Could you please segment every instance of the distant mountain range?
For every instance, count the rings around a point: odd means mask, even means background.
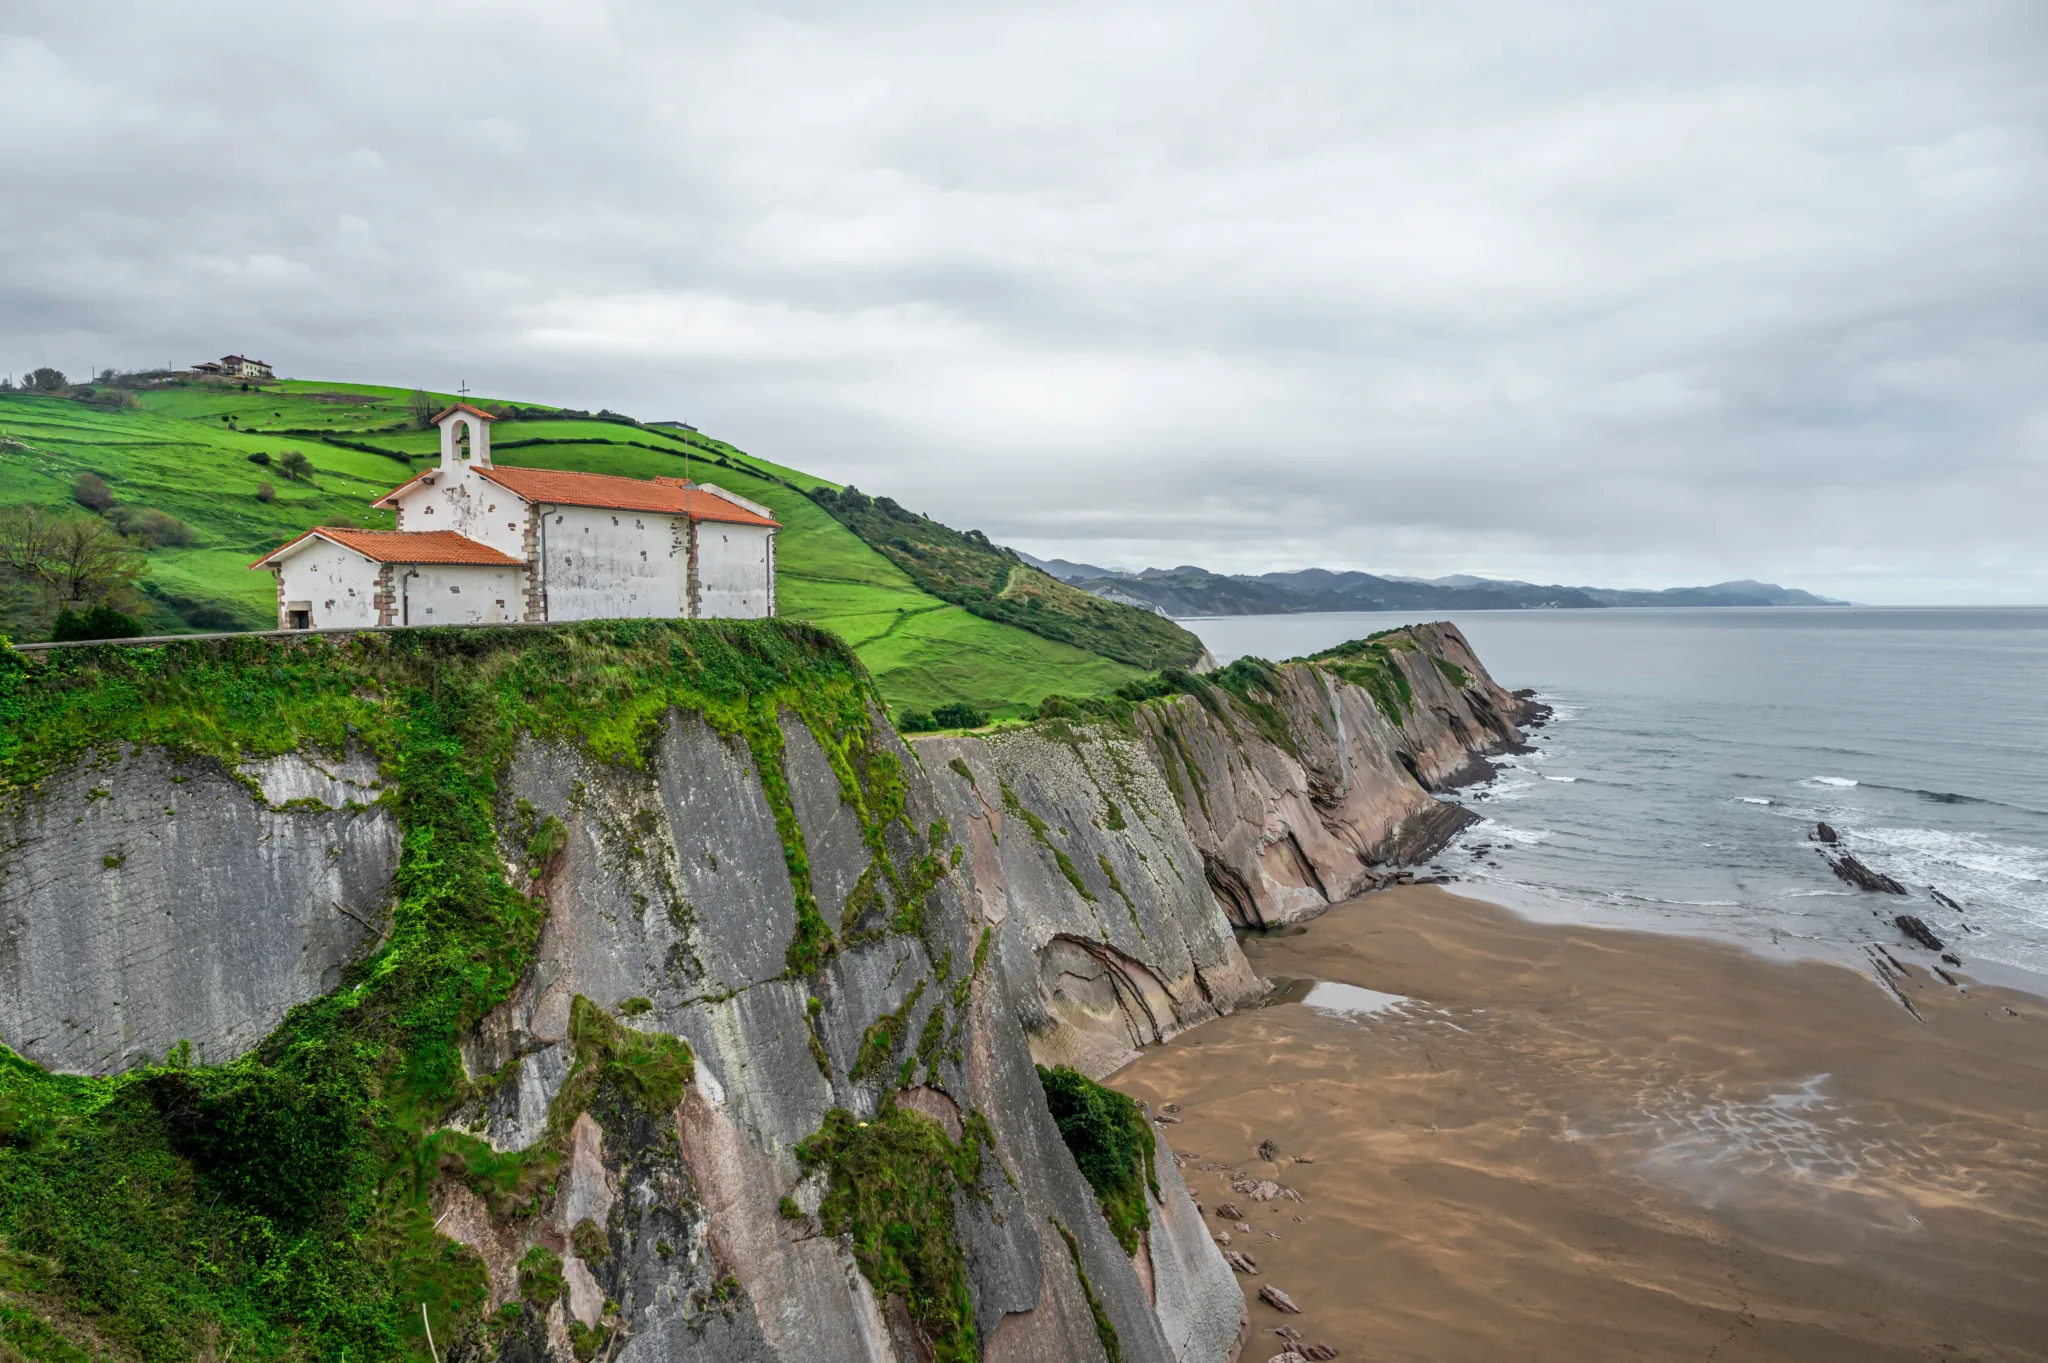
[[[1019,557],[1053,576],[1099,596],[1176,617],[1297,613],[1333,611],[1532,609],[1550,608],[1835,606],[1850,604],[1752,579],[1654,591],[1535,584],[1462,575],[1425,579],[1312,569],[1257,575],[1222,575],[1191,565],[1129,573],[1061,559],[1042,560],[1020,552]]]

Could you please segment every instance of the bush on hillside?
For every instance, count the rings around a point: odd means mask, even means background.
[[[31,390],[46,393],[59,393],[68,386],[68,379],[62,371],[46,366],[32,370],[25,376],[23,386]]]
[[[258,485],[255,495],[258,501],[267,504],[274,502],[277,494],[274,485],[268,482],[263,482]]]
[[[301,451],[290,450],[278,457],[277,466],[280,472],[288,479],[310,481],[313,470],[310,461]]]
[[[81,472],[75,477],[73,497],[78,504],[97,512],[105,512],[115,504],[114,497],[105,481],[97,475],[89,472]]]
[[[96,605],[82,611],[61,609],[56,618],[51,637],[52,642],[73,642],[137,637],[143,633],[143,625],[132,617],[107,605]]]
[[[174,516],[158,509],[115,506],[105,511],[109,521],[123,534],[142,543],[145,548],[159,546],[183,547],[193,544],[197,537],[193,527]]]
[[[247,458],[249,462],[262,466],[269,466],[272,462],[272,456],[266,451],[258,451],[248,454]]]

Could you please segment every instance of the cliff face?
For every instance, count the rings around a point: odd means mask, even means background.
[[[1384,649],[1385,684],[1368,689],[1315,662],[1275,667],[1241,696],[1219,687],[1147,704],[1135,719],[1180,811],[1209,883],[1233,925],[1273,926],[1306,918],[1386,882],[1399,866],[1422,862],[1473,817],[1464,808],[1439,801],[1430,794],[1490,775],[1484,754],[1518,747],[1523,704],[1492,681],[1454,625],[1436,623],[1399,632]]]
[[[514,994],[473,1034],[466,1059],[473,1075],[514,1073],[493,1099],[461,1114],[502,1150],[527,1148],[542,1139],[569,1069],[572,999],[646,1008],[629,1025],[687,1039],[697,1078],[660,1139],[581,1117],[564,1185],[538,1220],[497,1216],[458,1183],[443,1188],[444,1231],[476,1249],[490,1270],[491,1306],[518,1298],[518,1263],[534,1244],[551,1247],[594,1285],[564,1315],[595,1328],[609,1298],[628,1333],[616,1359],[919,1359],[920,1332],[902,1305],[878,1298],[844,1238],[823,1233],[815,1218],[823,1190],[795,1153],[837,1107],[872,1122],[886,1097],[935,1118],[956,1143],[977,1113],[993,1133],[992,1159],[952,1204],[975,1328],[993,1358],[1085,1359],[1100,1352],[1087,1295],[1056,1223],[1073,1232],[1090,1285],[1130,1359],[1216,1358],[1237,1322],[1175,1354],[1131,1264],[1112,1238],[1047,1114],[1005,975],[1005,924],[986,917],[960,876],[941,875],[928,891],[921,934],[886,931],[872,848],[817,735],[785,714],[782,761],[818,905],[842,946],[816,976],[791,979],[783,958],[798,927],[784,845],[750,753],[691,716],[670,715],[644,772],[597,762],[578,749],[526,744],[508,772],[507,797],[563,824],[566,842],[540,882],[549,909],[533,959]],[[906,770],[904,819],[894,824],[888,854],[904,867],[955,845],[927,779],[881,725],[883,749]],[[575,1255],[575,1226],[586,1219],[609,1229],[602,1255]],[[897,1042],[864,1065],[875,1023],[891,1018]],[[557,1321],[532,1321],[528,1346],[541,1349]],[[721,1282],[745,1306],[719,1304]]]
[[[1097,1077],[1119,1068],[1141,1048],[1256,998],[1262,993],[1216,904],[1177,808],[1148,752],[1136,738],[1107,727],[1053,723],[987,737],[919,739],[916,748],[948,821],[967,841],[966,881],[979,913],[1004,927],[998,943],[1006,977],[1019,987],[1019,1015],[1041,1064],[1067,1064]]]
[[[18,1288],[45,1319],[218,1350],[232,1325],[241,1355],[428,1356],[427,1326],[445,1360],[1106,1359],[1188,1363],[1236,1356],[1245,1311],[1161,1138],[1149,1227],[1133,1255],[1118,1245],[1049,1114],[1033,1062],[1105,1076],[1153,1042],[1261,996],[1231,927],[1288,922],[1378,883],[1456,828],[1462,812],[1429,794],[1484,769],[1477,754],[1517,742],[1518,703],[1492,683],[1455,629],[1424,626],[1344,661],[1230,669],[1107,721],[902,743],[881,718],[864,676],[836,642],[796,626],[614,622],[553,630],[441,632],[0,655],[0,772],[10,799],[0,866],[0,1041],[48,1074],[0,1055],[0,1238],[64,1271]],[[110,1208],[91,1172],[112,1148],[159,1191]]]
[[[1025,823],[998,833],[951,767],[922,767],[880,717],[864,677],[836,643],[798,627],[629,624],[80,650],[0,658],[0,751],[12,804],[0,877],[0,1041],[53,1075],[0,1056],[0,1238],[65,1270],[22,1299],[51,1323],[217,1351],[233,1329],[242,1355],[428,1356],[428,1326],[444,1360],[1106,1359],[1190,1363],[1230,1355],[1243,1305],[1161,1142],[1151,1228],[1134,1257],[1119,1245],[1049,1114],[1020,1017],[1043,1024],[1036,928],[1015,897],[1055,893],[1025,859]],[[1098,901],[1067,904],[1075,955],[1114,940],[1163,997],[1155,1037],[1257,991],[1171,819],[1171,799],[1139,770],[1126,836],[1090,866]],[[1080,771],[975,756],[992,791],[1007,779],[1050,819],[1079,821],[1085,799],[1055,787]],[[86,1171],[110,1138],[162,1191],[109,1213]],[[103,1295],[91,1278],[107,1233],[149,1252],[111,1259]],[[219,1262],[210,1277],[184,1261],[195,1243]],[[1113,760],[1145,765],[1127,741]]]
[[[225,1062],[249,1050],[276,1027],[290,1007],[326,994],[387,925],[400,835],[388,808],[379,805],[375,762],[358,753],[340,761],[290,754],[229,768],[213,760],[183,760],[146,746],[67,768],[8,812],[0,855],[0,1040],[39,1065],[70,1073],[110,1073],[161,1060],[182,1040],[198,1060]]]

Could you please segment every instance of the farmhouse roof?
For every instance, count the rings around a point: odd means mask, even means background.
[[[402,532],[361,530],[336,527],[319,527],[305,532],[250,566],[254,568],[268,567],[310,537],[319,537],[356,552],[376,562],[524,567],[523,561],[453,531]]]
[[[438,413],[432,420],[437,423],[455,412],[464,412],[486,421],[493,421],[498,419],[495,414],[464,402],[456,402]]]

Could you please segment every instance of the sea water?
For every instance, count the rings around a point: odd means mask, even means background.
[[[1483,817],[1434,861],[1464,891],[1541,918],[1712,935],[1772,953],[1858,960],[1869,945],[1901,946],[1894,915],[1917,914],[1982,978],[2048,989],[2048,608],[1774,608],[1449,612],[1500,685],[1535,690],[1555,716],[1533,734],[1534,752],[1496,759],[1496,779],[1453,795]],[[1223,663],[1245,654],[1284,660],[1427,615],[1329,613],[1183,620]],[[1835,879],[1809,835],[1821,820],[1837,829],[1848,852],[1907,886],[1905,898],[1859,891]],[[1934,900],[1934,889],[1963,906],[1960,914]]]

